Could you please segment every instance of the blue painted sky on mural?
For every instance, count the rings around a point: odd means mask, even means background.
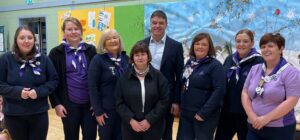
[[[168,27],[167,31],[168,35],[176,39],[189,45],[194,35],[200,32],[209,32],[213,38],[214,44],[216,46],[224,46],[226,42],[230,42],[234,43],[234,39],[236,32],[243,28],[247,28],[255,32],[255,46],[257,49],[260,37],[267,32],[279,32],[286,38],[286,49],[294,51],[300,51],[300,6],[300,0],[223,0],[212,0],[208,1],[190,0],[185,1],[151,4],[145,5],[145,36],[149,36],[150,23],[149,19],[152,12],[157,9],[165,11],[168,17]]]

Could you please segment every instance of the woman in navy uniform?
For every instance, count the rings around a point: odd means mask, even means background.
[[[121,140],[121,119],[116,110],[114,91],[118,78],[127,70],[128,64],[129,59],[125,52],[123,51],[124,47],[120,37],[116,30],[110,29],[105,31],[100,40],[99,45],[100,50],[100,54],[96,55],[91,62],[89,70],[89,78],[88,76],[89,84],[89,89],[90,97],[93,109],[95,113],[96,119],[99,125],[98,129],[98,133],[102,140]]]

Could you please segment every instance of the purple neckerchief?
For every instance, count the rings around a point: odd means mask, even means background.
[[[287,64],[287,61],[282,57],[281,57],[279,62],[268,76],[270,76],[276,73],[280,68],[286,64]],[[261,74],[262,74],[263,77],[265,74],[265,70],[263,69]],[[262,67],[265,67],[265,63],[263,63],[264,66]]]
[[[117,58],[114,58],[112,54],[108,53],[106,53],[107,57],[111,59],[110,60],[114,63],[117,74],[115,74],[114,69],[110,69],[112,70],[112,74],[118,76],[116,77],[120,77],[124,72],[124,68],[122,67],[121,60],[121,55],[119,54],[118,53]]]
[[[62,43],[65,48],[66,53],[73,53],[74,55],[74,56],[71,61],[72,65],[75,69],[77,69],[77,65],[82,65],[83,68],[87,68],[87,67],[83,61],[82,55],[79,53],[84,53],[86,50],[86,46],[84,44],[83,40],[81,40],[78,46],[77,47],[77,48],[72,47],[66,40],[67,39],[63,39],[62,42]],[[76,59],[77,61],[79,64],[76,63]]]
[[[21,78],[24,74],[25,70],[27,66],[31,67],[34,74],[34,75],[38,75],[42,74],[40,72],[43,70],[38,66],[40,65],[40,61],[38,61],[38,59],[41,55],[37,50],[36,53],[34,57],[32,59],[28,60],[21,60],[19,61],[23,64],[20,67],[19,71],[19,75]],[[14,51],[13,54],[15,54]]]
[[[187,90],[189,85],[189,78],[193,71],[198,67],[205,62],[207,62],[205,61],[211,58],[209,56],[205,56],[207,57],[204,57],[200,59],[196,60],[195,58],[191,58],[187,63],[185,67],[183,75],[183,79],[185,87],[185,90]]]
[[[264,91],[263,87],[264,83],[269,82],[277,77],[277,72],[281,73],[286,67],[288,63],[283,57],[281,57],[279,62],[268,76],[267,77],[269,78],[266,78],[265,73],[266,68],[266,64],[264,62],[262,65],[262,73],[261,71],[262,80],[261,78],[259,84],[260,84],[262,85],[258,85],[261,89],[262,90],[260,94],[260,97],[263,97],[263,89]],[[256,90],[257,94],[254,94],[254,99],[258,94],[258,90],[257,92]]]
[[[256,50],[255,48],[252,48],[246,57],[242,59],[240,58],[238,53],[237,51],[234,53],[232,58],[235,65],[231,67],[230,68],[226,75],[227,75],[227,77],[228,81],[229,81],[231,77],[235,70],[236,72],[236,76],[235,74],[236,82],[238,82],[240,73],[240,65],[250,59],[256,57],[260,56],[260,55]]]

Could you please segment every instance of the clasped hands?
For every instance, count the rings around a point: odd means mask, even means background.
[[[135,132],[144,132],[148,130],[151,126],[149,122],[145,119],[139,122],[134,119],[131,119],[130,122],[130,124],[132,128]]]
[[[24,99],[37,99],[37,94],[35,90],[36,89],[27,88],[23,88],[22,92],[21,93],[21,98]]]
[[[253,128],[259,130],[261,129],[271,121],[266,115],[264,116],[257,116],[249,117],[250,121],[250,124],[251,122]]]

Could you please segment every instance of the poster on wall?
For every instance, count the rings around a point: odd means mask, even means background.
[[[90,9],[76,10],[70,10],[58,11],[58,27],[61,27],[62,24],[64,20],[68,17],[74,17],[78,19],[81,23],[83,27],[83,33],[82,37],[84,41],[90,44],[97,46],[101,36],[105,30],[114,28],[114,8],[105,7],[105,8]],[[58,36],[58,42],[61,42],[63,36],[63,32],[59,28],[58,31],[59,35]]]

